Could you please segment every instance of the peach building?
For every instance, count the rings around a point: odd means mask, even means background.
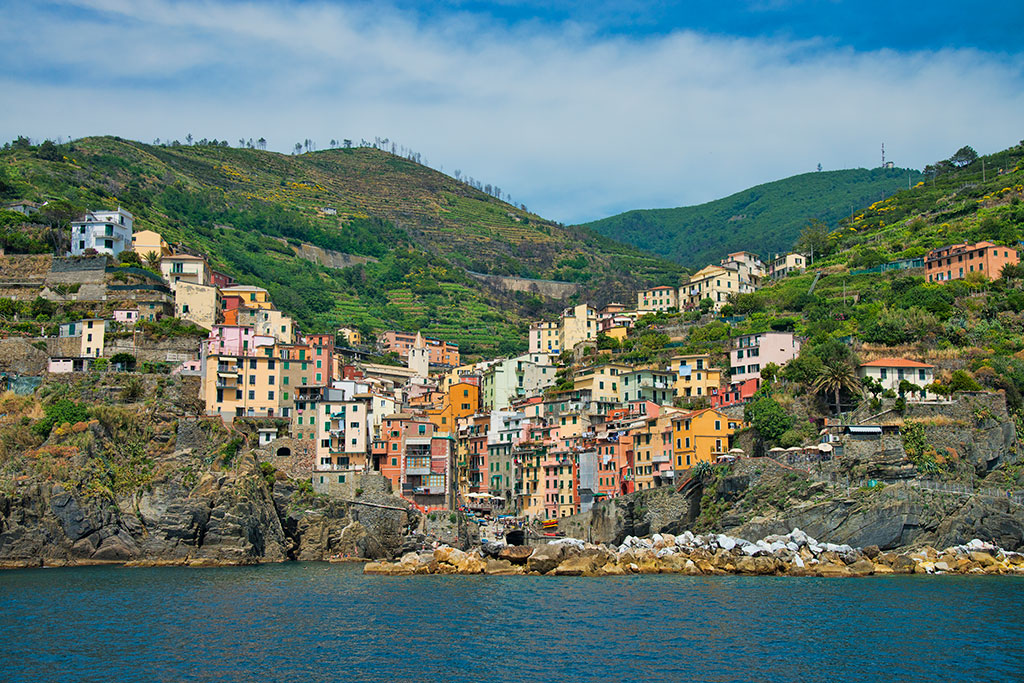
[[[998,246],[986,240],[972,245],[964,243],[944,247],[930,251],[925,258],[925,267],[929,282],[940,282],[961,279],[973,272],[980,272],[990,279],[999,279],[1003,267],[1008,264],[1018,264],[1019,255],[1016,249],[1004,246]]]

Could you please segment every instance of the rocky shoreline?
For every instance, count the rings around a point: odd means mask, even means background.
[[[560,539],[537,547],[484,544],[480,549],[467,552],[443,545],[430,552],[409,552],[396,562],[369,562],[364,567],[364,573],[395,576],[428,574],[585,576],[592,577],[634,574],[735,575],[822,577],[857,577],[900,574],[927,574],[1024,575],[1024,554],[1005,550],[976,538],[968,543],[939,550],[928,546],[896,552],[884,552],[874,545],[862,548],[820,542],[795,528],[790,534],[770,536],[755,542],[722,534],[694,535],[687,531],[680,535],[658,534],[642,539],[630,536],[619,546],[598,545],[571,538]]]

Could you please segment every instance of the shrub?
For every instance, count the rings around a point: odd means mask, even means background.
[[[60,399],[44,408],[44,417],[37,421],[32,427],[33,432],[44,439],[48,437],[54,426],[67,423],[73,424],[88,420],[89,416],[87,408],[83,405],[79,404],[68,399]]]

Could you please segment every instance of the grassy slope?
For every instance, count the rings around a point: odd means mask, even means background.
[[[638,284],[679,280],[680,267],[601,237],[587,229],[561,226],[516,208],[425,167],[376,149],[333,150],[293,156],[262,151],[219,147],[159,147],[112,138],[89,138],[59,147],[63,160],[43,160],[32,149],[0,152],[0,166],[6,170],[19,198],[68,200],[81,209],[123,205],[137,217],[137,229],[150,228],[209,255],[214,265],[244,282],[267,285],[281,308],[297,316],[308,329],[326,330],[345,323],[380,329],[388,327],[418,328],[460,343],[470,353],[514,352],[525,344],[524,322],[546,305],[534,296],[512,296],[488,290],[466,276],[465,270],[579,281],[597,301],[625,297]],[[275,237],[376,257],[380,263],[338,271],[317,267],[294,257]],[[338,216],[321,216],[319,207],[335,207]]]
[[[809,219],[816,218],[833,226],[841,219],[857,209],[907,186],[909,173],[915,183],[921,175],[915,171],[878,168],[808,173],[757,186],[722,199],[696,206],[669,209],[635,210],[586,224],[599,233],[660,255],[692,268],[698,268],[710,262],[716,262],[729,252],[744,249],[754,250],[765,256],[790,249]]]

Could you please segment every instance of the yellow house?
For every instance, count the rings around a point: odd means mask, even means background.
[[[730,438],[742,425],[740,420],[732,418],[720,411],[713,409],[706,409],[698,411],[678,414],[672,418],[672,431],[676,470],[687,470],[701,462],[714,463],[720,456],[728,453],[730,446]]]
[[[350,345],[362,345],[363,339],[360,331],[353,328],[343,327],[338,329],[337,335]]]
[[[664,311],[679,308],[679,302],[677,290],[674,286],[658,286],[649,289],[638,291],[637,296],[637,303],[636,310],[640,313],[645,313],[657,311]]]
[[[559,322],[543,321],[539,321],[531,324],[529,332],[529,353],[560,353],[561,349],[561,328]]]
[[[668,368],[676,372],[677,378],[675,385],[678,398],[688,399],[706,397],[711,396],[711,389],[720,387],[722,371],[717,368],[711,367],[711,359],[709,354],[674,355]]]
[[[213,326],[218,323],[221,312],[221,296],[217,287],[183,281],[178,283],[175,291],[175,317],[192,322],[208,330],[212,330]]]
[[[636,490],[647,489],[670,483],[674,476],[673,465],[673,449],[672,444],[673,418],[679,413],[671,409],[664,409],[659,415],[645,419],[642,427],[631,430],[634,452],[633,474]]]
[[[160,260],[160,271],[173,291],[180,282],[204,285],[210,285],[210,266],[204,258],[187,254],[178,254],[164,257]]]
[[[627,338],[628,334],[629,328],[623,325],[611,327],[603,330],[603,334],[621,343]]]
[[[154,253],[160,258],[171,255],[171,250],[168,244],[163,239],[160,233],[150,230],[141,230],[143,231],[133,232],[132,239],[132,249],[145,263],[147,254]]]
[[[610,363],[609,364],[593,366],[577,371],[574,377],[573,391],[591,391],[592,401],[613,403],[619,401],[618,375],[633,370],[629,365]]]
[[[713,310],[717,311],[728,302],[729,297],[740,292],[740,283],[737,271],[714,265],[708,265],[692,276],[679,290],[679,304],[681,308],[697,308],[702,300],[710,299],[714,302]]]
[[[560,348],[564,351],[571,351],[579,342],[596,340],[597,334],[597,314],[595,309],[587,304],[581,304],[564,310],[561,319],[561,331]]]
[[[203,390],[207,414],[221,416],[229,421],[236,417],[246,416],[267,417],[281,416],[281,384],[282,360],[276,356],[276,346],[266,346],[247,351],[245,355],[211,353],[206,358],[203,379]]]
[[[269,309],[273,307],[268,291],[260,287],[245,285],[234,285],[221,290],[223,296],[238,296],[242,299],[242,304],[250,308],[256,308]]]
[[[98,358],[102,356],[105,343],[105,337],[106,323],[103,319],[93,318],[80,320],[82,331],[80,343],[80,357]]]

